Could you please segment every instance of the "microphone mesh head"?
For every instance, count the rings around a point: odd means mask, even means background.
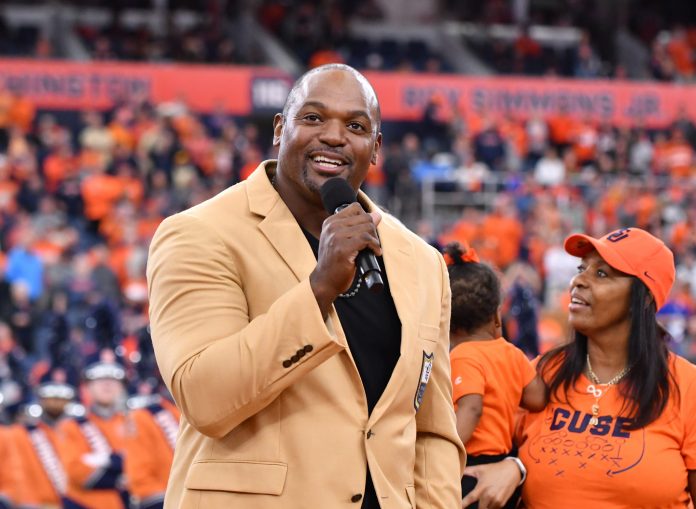
[[[320,190],[320,194],[323,205],[329,214],[333,214],[340,206],[351,204],[357,200],[356,193],[347,181],[340,177],[334,177],[327,180],[322,186]]]

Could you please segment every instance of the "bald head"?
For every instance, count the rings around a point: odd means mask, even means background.
[[[297,103],[298,97],[305,86],[309,78],[323,72],[332,71],[344,71],[351,74],[360,84],[368,104],[375,113],[375,121],[373,125],[373,131],[376,135],[380,130],[381,122],[381,113],[378,100],[375,92],[372,86],[366,78],[358,71],[352,67],[344,64],[335,63],[320,66],[312,69],[306,72],[296,80],[287,97],[282,113],[283,117],[288,118],[293,108]]]

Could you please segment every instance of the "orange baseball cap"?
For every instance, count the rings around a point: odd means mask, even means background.
[[[564,242],[565,251],[574,256],[581,257],[594,250],[611,266],[620,271],[639,278],[648,288],[655,299],[657,311],[663,306],[675,280],[675,267],[673,253],[662,241],[642,229],[631,227],[614,231],[599,239],[582,234],[572,234]]]

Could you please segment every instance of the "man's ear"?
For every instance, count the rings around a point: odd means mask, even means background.
[[[378,154],[380,148],[382,143],[382,134],[383,133],[379,132],[376,137],[374,142],[373,151],[371,159],[371,164],[375,165],[377,164]]]
[[[273,146],[277,146],[280,144],[280,140],[284,124],[284,118],[281,113],[277,113],[274,117],[273,126]]]

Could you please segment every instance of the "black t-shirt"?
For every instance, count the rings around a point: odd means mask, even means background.
[[[401,333],[401,324],[391,295],[387,276],[382,257],[377,257],[384,285],[382,292],[372,293],[363,282],[353,297],[339,297],[333,302],[346,337],[349,347],[362,381],[370,414],[384,391],[400,355]],[[380,509],[368,468],[368,472],[363,500],[362,509]],[[303,229],[305,235],[316,257],[318,256],[319,240]],[[357,283],[357,275],[351,287],[344,295],[352,293]]]

